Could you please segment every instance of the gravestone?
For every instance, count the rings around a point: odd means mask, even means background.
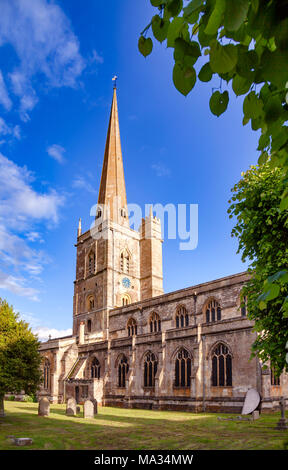
[[[84,418],[94,418],[94,405],[92,401],[90,400],[86,400],[84,403],[83,407],[84,413]]]
[[[242,415],[246,415],[251,413],[256,410],[260,402],[260,397],[259,393],[254,389],[252,388],[247,391],[244,403],[242,410]]]
[[[287,421],[285,417],[285,413],[286,401],[284,397],[282,397],[280,402],[279,403],[280,405],[281,417],[277,424],[276,429],[281,430],[286,430],[288,429],[288,425]]]
[[[252,412],[252,420],[256,420],[259,419],[260,415],[259,411],[257,410],[256,410]]]
[[[67,400],[66,411],[66,415],[71,416],[75,416],[76,414],[76,402],[75,398],[72,397]]]
[[[50,404],[49,400],[45,397],[44,397],[39,400],[38,411],[38,416],[49,416],[50,410]]]
[[[81,411],[81,407],[80,406],[76,406],[76,412],[78,415]]]
[[[91,400],[94,406],[94,414],[95,416],[98,412],[98,404],[96,399],[93,399]]]
[[[30,438],[15,438],[14,437],[13,442],[16,446],[22,446],[31,445],[33,442],[34,441]]]

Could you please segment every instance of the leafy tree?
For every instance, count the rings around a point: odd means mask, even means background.
[[[244,287],[242,295],[247,297],[247,306],[249,318],[255,320],[255,329],[259,333],[253,347],[253,353],[265,362],[270,359],[276,374],[280,374],[283,369],[288,370],[288,365],[286,361],[285,345],[288,340],[288,291],[287,286],[288,276],[286,270],[288,263],[288,248],[287,244],[288,236],[288,210],[280,211],[279,204],[283,190],[283,170],[276,168],[271,170],[269,162],[259,167],[251,167],[242,177],[232,190],[234,194],[228,211],[231,217],[237,218],[237,222],[231,234],[239,239],[238,252],[242,252],[242,261],[250,260],[250,279]],[[282,307],[282,296],[286,297],[286,301]],[[270,282],[266,281],[267,277]]]
[[[149,0],[153,7],[157,8],[157,12],[141,34],[138,44],[139,51],[146,57],[153,51],[153,40],[146,36],[150,30],[155,39],[161,43],[166,41],[167,47],[174,50],[173,82],[176,88],[185,96],[192,90],[197,80],[209,83],[213,77],[219,80],[219,89],[213,87],[209,104],[212,114],[219,116],[226,111],[229,103],[229,94],[233,93],[237,96],[243,96],[243,125],[250,124],[253,131],[261,130],[257,149],[260,153],[258,161],[259,165],[267,164],[275,176],[274,168],[281,167],[282,191],[274,201],[278,205],[273,208],[284,212],[279,220],[284,224],[288,206],[288,25],[288,2],[284,0],[185,0],[185,7],[183,0]],[[256,291],[263,295],[253,296],[253,311],[263,309],[271,291],[283,312],[287,307],[288,273],[287,266],[283,265],[281,271],[269,271],[269,277],[265,279],[262,275]],[[275,341],[283,332],[272,328]],[[267,339],[262,345],[270,353]],[[202,66],[197,75],[195,68],[200,62]],[[278,229],[285,233],[284,225]],[[258,266],[255,260],[254,267]],[[263,326],[260,321],[259,328]]]
[[[14,312],[12,307],[4,300],[0,299],[0,416],[4,416],[4,396],[6,392],[19,393],[23,390],[28,394],[35,393],[42,379],[40,367],[41,361],[41,357],[38,351],[39,343],[36,337],[31,331],[27,323],[19,319],[19,315]]]

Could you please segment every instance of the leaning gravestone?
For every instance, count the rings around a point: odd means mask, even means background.
[[[38,407],[38,416],[49,416],[50,410],[50,404],[49,400],[45,397],[40,399]]]
[[[83,407],[84,413],[84,418],[94,418],[94,405],[92,401],[88,400],[87,399],[84,403]]]
[[[75,416],[76,414],[76,402],[75,398],[72,397],[67,400],[66,411],[66,415],[71,416]]]
[[[247,391],[244,403],[242,410],[242,415],[246,415],[251,413],[256,410],[259,404],[261,399],[259,394],[256,390],[252,388]]]
[[[287,430],[288,428],[288,423],[285,417],[285,415],[286,401],[284,397],[282,397],[280,402],[279,402],[281,414],[281,417],[277,424],[276,429],[281,430]]]

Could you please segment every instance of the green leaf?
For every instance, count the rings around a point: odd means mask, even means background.
[[[190,39],[188,29],[188,25],[184,22],[183,17],[177,17],[173,19],[173,20],[169,25],[167,35],[167,47],[174,47],[174,45],[176,38],[181,37],[185,38],[186,40],[188,35],[188,40]]]
[[[248,94],[245,98],[243,104],[243,110],[245,118],[254,119],[260,116],[263,110],[263,103],[261,99],[257,97],[254,91]]]
[[[183,5],[183,1],[181,0],[167,0],[166,3],[166,8],[171,15],[172,16],[174,17],[178,15],[182,9]]]
[[[207,82],[211,80],[213,75],[213,73],[211,69],[210,64],[208,61],[201,69],[198,75],[199,80],[200,80],[203,82]]]
[[[213,72],[220,73],[226,73],[232,70],[235,66],[237,62],[237,47],[231,44],[223,46],[219,45],[221,44],[215,40],[210,45],[210,65]]]
[[[281,101],[279,97],[280,96],[271,96],[267,101],[267,102],[264,107],[265,116],[265,120],[268,124],[272,122],[277,120],[281,115],[283,110]]]
[[[205,33],[208,35],[212,35],[216,33],[217,33],[219,28],[222,23],[222,19],[225,9],[225,4],[226,0],[216,0],[214,8],[209,18],[208,23],[205,29]]]
[[[218,117],[226,110],[228,105],[229,99],[229,95],[227,91],[225,91],[222,93],[218,92],[220,91],[215,91],[212,95],[209,102],[210,109],[212,113]]]
[[[154,36],[159,42],[164,42],[162,41],[166,39],[169,26],[170,22],[166,20],[163,20],[159,15],[155,15],[152,19],[152,29]]]
[[[226,6],[224,20],[224,24],[225,28],[229,31],[237,31],[240,27],[246,18],[248,12],[250,0],[226,0]]]
[[[280,211],[283,211],[288,209],[288,195],[284,197],[283,197],[280,204]]]
[[[262,150],[268,146],[270,145],[270,136],[268,134],[264,133],[260,136],[258,144],[258,146],[257,150]]]
[[[262,81],[269,81],[274,84],[279,88],[283,88],[288,79],[288,55],[287,48],[286,46],[285,51],[277,50],[273,52],[269,51],[266,47],[261,57],[261,66],[259,78]]]
[[[262,152],[259,158],[258,159],[258,164],[261,165],[265,164],[267,162],[268,158],[268,153],[266,152]]]
[[[166,0],[150,0],[151,5],[155,7],[159,7],[161,4],[165,4],[166,2]]]
[[[266,298],[267,302],[268,301],[275,299],[279,295],[280,291],[280,286],[277,284],[270,284],[270,287],[267,293],[268,294]]]
[[[182,62],[183,65],[187,67],[193,67],[193,66],[197,59],[201,54],[199,45],[196,41],[188,42],[181,38],[177,38],[175,41],[174,50],[174,58],[175,62]]]
[[[153,47],[153,43],[151,39],[152,38],[145,38],[144,36],[140,36],[138,43],[138,48],[141,54],[145,57],[149,55],[152,51]]]
[[[267,280],[269,282],[267,283],[272,283],[277,280],[280,281],[284,282],[288,282],[288,271],[284,270],[282,270],[277,272],[273,275],[269,276]]]
[[[232,85],[233,90],[237,96],[244,94],[246,94],[249,90],[251,86],[252,82],[253,81],[247,78],[237,75],[236,74],[233,80]]]
[[[191,91],[195,84],[196,80],[196,73],[194,68],[192,67],[187,69],[181,64],[177,62],[174,66],[173,71],[173,80],[174,84],[178,91],[184,95],[185,96]]]
[[[188,6],[183,9],[183,14],[184,18],[189,16],[190,15],[196,10],[201,7],[204,1],[205,0],[192,0],[189,4]]]

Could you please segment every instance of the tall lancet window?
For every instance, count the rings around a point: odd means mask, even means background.
[[[181,328],[189,326],[189,318],[188,313],[185,307],[183,306],[179,306],[176,313],[176,328]]]
[[[149,325],[150,323],[150,333],[154,333],[162,331],[161,330],[161,320],[159,314],[155,312],[151,312],[153,313],[150,316]]]
[[[219,303],[214,299],[211,299],[207,305],[206,303],[206,321],[207,323],[210,322],[220,321],[221,319],[221,308]]]
[[[50,362],[46,357],[44,364],[44,383],[43,383],[45,391],[46,390],[48,390],[50,386]]]
[[[155,354],[150,351],[146,353],[144,360],[144,387],[154,387],[155,385],[155,377],[157,372],[158,362],[156,357]]]
[[[94,274],[95,270],[95,254],[94,252],[90,252],[88,256],[88,274]]]
[[[182,348],[177,354],[175,362],[175,381],[174,383],[175,387],[190,387],[191,381],[191,364],[192,366],[191,356],[189,352],[184,348]]]
[[[120,258],[120,270],[125,273],[128,274],[129,274],[130,268],[130,256],[126,249],[125,251],[121,253]]]
[[[212,386],[218,386],[223,387],[228,386],[232,386],[232,356],[227,346],[221,343],[215,347],[215,348],[212,354]]]
[[[100,378],[100,364],[97,358],[95,356],[91,364],[91,378],[101,379]]]
[[[122,354],[119,360],[118,367],[118,387],[125,388],[126,384],[126,380],[129,369],[128,361],[125,355],[123,354]]]

